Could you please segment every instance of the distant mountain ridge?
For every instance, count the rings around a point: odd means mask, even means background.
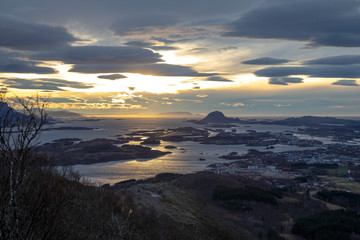
[[[53,118],[83,118],[84,116],[78,113],[73,112],[64,110],[62,111],[48,111],[48,116],[52,117]]]
[[[342,126],[350,128],[360,128],[360,121],[347,119],[343,119],[334,117],[305,116],[299,117],[293,117],[287,118],[280,120],[241,120],[238,118],[234,118],[226,117],[222,112],[218,111],[214,111],[209,113],[206,117],[200,120],[189,120],[189,122],[193,122],[199,124],[227,124],[232,123],[255,124],[269,124],[293,126],[319,127],[333,126],[334,127],[340,127]]]
[[[326,117],[308,116],[304,116],[302,117],[298,117],[288,118],[281,120],[274,121],[273,124],[285,125],[296,126],[307,126],[312,127],[316,126],[333,125],[341,125],[349,127],[360,127],[360,121],[346,119],[342,119],[333,117]]]
[[[27,116],[23,114],[18,112],[7,104],[6,102],[0,102],[0,126],[4,126],[4,124],[12,124],[14,123],[20,119],[25,120]],[[10,121],[12,122],[9,122]]]

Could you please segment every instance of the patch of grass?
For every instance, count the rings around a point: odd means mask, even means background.
[[[298,170],[302,173],[308,174],[312,171],[309,169],[300,169]]]
[[[347,166],[341,166],[337,169],[327,169],[329,173],[329,175],[346,175],[348,173],[349,167]]]
[[[322,178],[329,180],[333,182],[337,185],[343,187],[344,187],[354,192],[356,192],[360,193],[360,183],[356,182],[349,181],[345,178],[330,176],[323,176]]]

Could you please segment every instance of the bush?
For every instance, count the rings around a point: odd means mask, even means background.
[[[252,210],[252,208],[244,204],[237,200],[228,200],[230,201],[225,201],[223,204],[223,206],[231,210],[244,211],[248,211]]]
[[[247,200],[252,201],[263,202],[268,203],[273,205],[277,205],[277,204],[276,200],[271,192],[255,187],[251,186],[247,186],[244,188],[230,188],[222,186],[217,186],[214,191],[213,194],[213,199],[216,200]]]
[[[278,235],[278,233],[272,229],[268,231],[267,235],[267,239],[270,240],[284,240],[286,239]]]
[[[328,240],[346,240],[351,239],[351,233],[360,234],[360,216],[354,211],[334,210],[332,211],[326,211],[315,214],[305,218],[298,219],[293,226],[292,231],[295,234],[303,236],[305,239]]]
[[[330,191],[326,190],[322,190],[322,191],[317,192],[316,197],[324,201],[342,206],[348,208],[355,208],[360,207],[360,194],[353,193],[340,190],[336,190]]]

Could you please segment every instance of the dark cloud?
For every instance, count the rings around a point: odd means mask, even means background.
[[[165,51],[178,50],[178,49],[177,47],[167,46],[153,46],[149,48],[153,49],[151,50],[160,51]]]
[[[159,42],[161,42],[165,44],[173,44],[178,42],[179,41],[164,38],[162,37],[152,37],[151,39],[155,40]]]
[[[31,61],[21,60],[20,55],[12,52],[0,51],[0,72],[3,73],[29,73],[44,74],[48,74],[57,73],[54,69],[46,67],[39,67],[37,66],[38,62]],[[1,35],[0,38],[1,40]]]
[[[56,27],[40,24],[33,23],[18,19],[12,16],[6,15],[0,15],[0,31],[1,35],[0,40],[0,47],[2,47],[20,50],[40,50],[57,48],[67,46],[68,44],[78,40],[68,32],[65,28],[61,27]]]
[[[297,75],[305,75],[310,77],[331,78],[360,78],[360,69],[357,65],[341,66],[334,65],[335,66],[315,66],[293,67],[270,67],[259,70],[254,72],[255,76],[266,77],[283,77]]]
[[[108,46],[85,46],[81,47],[70,47],[53,51],[45,52],[33,55],[32,57],[38,60],[61,61],[68,64],[74,64],[74,65],[70,72],[89,73],[138,73],[148,75],[171,76],[211,76],[215,74],[209,74],[199,73],[190,67],[177,65],[165,64],[159,64],[159,62],[164,62],[159,54],[147,49],[129,46],[116,47]]]
[[[135,41],[130,41],[125,43],[125,45],[130,46],[138,47],[143,48],[148,48],[154,45],[154,43],[145,41],[137,40],[133,40]]]
[[[144,14],[140,15],[125,15],[123,16],[111,25],[110,29],[114,31],[115,35],[123,36],[135,31],[143,31],[147,28],[152,27],[164,27],[169,26],[175,24],[179,22],[177,18],[173,16],[166,15],[160,14]]]
[[[360,22],[359,1],[353,0],[294,0],[292,1],[276,1],[258,8],[253,9],[245,14],[238,20],[229,25],[230,29],[224,36],[231,36],[252,38],[265,39],[280,39],[302,41],[307,41],[310,46],[329,46],[360,47],[360,29],[358,23]]]
[[[220,15],[238,14],[249,6],[257,4],[260,0],[225,0],[221,1],[215,0],[187,0],[177,1],[155,0],[134,0],[130,1],[108,0],[104,1],[94,0],[67,0],[58,1],[40,0],[33,1],[25,0],[1,0],[1,11],[6,12],[13,12],[21,14],[27,18],[46,21],[57,22],[65,22],[71,20],[78,22],[84,22],[93,25],[105,22],[106,23],[125,15],[139,16],[144,15],[154,14],[183,17],[187,20],[191,18],[207,18],[216,17]]]
[[[80,47],[69,47],[52,51],[44,52],[33,55],[33,59],[34,58],[38,60],[61,61],[68,64],[120,64],[124,65],[135,64],[141,64],[161,62],[163,61],[158,53],[155,53],[150,50],[136,47],[126,46],[82,46]]]
[[[84,100],[77,98],[70,98],[62,97],[64,98],[60,97],[52,97],[48,100],[51,102],[56,103],[74,103],[85,102]]]
[[[302,78],[290,77],[283,77],[277,78],[277,77],[275,78],[270,78],[269,80],[269,84],[276,85],[288,85],[290,83],[303,83],[303,79]]]
[[[163,76],[199,76],[197,77],[206,76],[211,76],[216,74],[210,73],[200,73],[195,70],[191,68],[186,66],[166,64],[146,64],[140,65],[142,64],[136,65],[108,65],[99,64],[95,65],[75,65],[69,72],[88,73],[112,73],[116,72],[127,73],[137,73],[146,75]]]
[[[170,46],[158,46],[151,42],[136,40],[137,41],[132,41],[125,43],[125,45],[130,46],[132,46],[144,48],[149,48],[156,51],[162,51],[177,50],[178,48]]]
[[[24,89],[44,90],[47,91],[63,91],[62,87],[63,88],[67,88],[88,89],[94,87],[85,83],[80,82],[76,82],[59,79],[51,79],[47,78],[35,79],[31,79],[9,78],[0,78],[0,79],[5,86],[9,88]]]
[[[217,76],[210,76],[212,77],[208,77],[205,81],[210,81],[225,82],[233,82],[235,81],[231,80],[221,77]]]
[[[347,86],[359,86],[359,84],[355,81],[357,80],[337,80],[337,81],[332,83],[332,85],[336,85]]]
[[[245,61],[242,62],[242,64],[259,65],[278,65],[289,62],[291,60],[275,58],[267,57],[261,57],[263,58],[258,58]]]
[[[113,80],[128,78],[126,76],[119,74],[112,74],[110,75],[101,75],[96,78],[102,79]]]
[[[17,61],[11,61],[10,63],[6,64],[1,64],[0,62],[0,72],[5,73],[27,73],[46,74],[52,74],[57,72],[54,69],[46,67],[37,67],[35,62]]]
[[[220,52],[224,52],[238,49],[238,47],[232,46],[227,46],[229,47],[224,47],[217,50]]]
[[[326,57],[317,59],[309,60],[304,62],[305,65],[345,65],[360,64],[360,55],[342,55],[340,56]]]

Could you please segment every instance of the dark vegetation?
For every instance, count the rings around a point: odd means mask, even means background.
[[[315,168],[328,169],[335,169],[339,168],[339,166],[338,164],[320,163],[307,164],[306,162],[296,162],[291,164],[291,167],[295,169],[302,169],[311,167]]]
[[[327,190],[323,190],[318,192],[317,191],[316,197],[324,201],[341,206],[345,208],[355,210],[359,212],[360,212],[360,194],[345,191],[339,190],[335,190],[331,191]]]
[[[245,188],[230,188],[222,186],[217,186],[214,191],[213,194],[213,199],[216,200],[222,200],[226,201],[233,200],[245,200],[262,202],[267,203],[274,205],[277,205],[277,202],[274,196],[279,197],[281,197],[281,192],[275,191],[266,191],[262,189],[256,187],[250,186],[245,186]]]
[[[9,195],[9,191],[2,182],[1,187],[2,194],[0,200],[1,217],[0,215],[1,228],[0,239],[71,239],[75,240],[86,239],[119,239],[122,234],[124,221],[121,212],[121,205],[118,195],[100,188],[84,185],[80,180],[78,175],[70,171],[58,172],[50,168],[43,169],[32,168],[21,186],[16,193],[13,207],[8,205]]]
[[[279,235],[277,232],[272,229],[268,231],[267,236],[268,240],[284,240],[286,239],[280,236]]]
[[[334,210],[332,211],[326,211],[315,214],[305,218],[298,219],[295,223],[292,229],[293,233],[302,236],[306,239],[327,240],[342,240],[353,239],[351,238],[357,235],[357,240],[360,233],[360,215],[354,211]]]
[[[118,194],[95,187],[83,184],[79,176],[70,170],[58,171],[48,166],[48,159],[46,155],[40,154],[36,151],[37,138],[46,122],[46,102],[38,96],[25,99],[17,99],[16,105],[23,110],[19,113],[5,103],[5,96],[0,90],[0,206],[0,240],[61,239],[121,239],[124,219],[121,215],[121,206]]]
[[[195,192],[200,200],[204,205],[203,211],[207,212],[211,216],[219,220],[223,221],[225,225],[233,229],[239,229],[238,236],[241,236],[241,229],[249,231],[253,236],[245,239],[282,239],[281,234],[291,234],[292,223],[287,220],[301,218],[327,209],[323,203],[310,198],[308,194],[297,191],[289,186],[297,184],[297,180],[287,179],[278,179],[272,183],[273,179],[269,178],[263,178],[253,179],[245,177],[229,175],[221,175],[203,172],[193,174],[188,174],[180,177],[172,181],[171,184],[187,191]],[[283,189],[276,188],[277,185],[285,185]]]

